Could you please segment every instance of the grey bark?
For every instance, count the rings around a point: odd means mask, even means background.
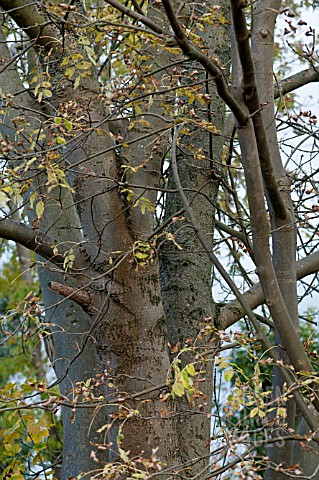
[[[263,109],[262,114],[267,133],[267,138],[275,173],[279,188],[289,214],[288,219],[280,220],[269,203],[269,207],[272,214],[273,261],[279,287],[295,329],[299,332],[298,321],[298,305],[296,283],[296,225],[293,206],[290,193],[291,182],[284,169],[281,159],[278,145],[275,114],[273,82],[274,34],[276,17],[282,2],[277,0],[258,1],[254,7],[254,19],[252,37],[252,47],[257,83],[261,104],[268,105]],[[283,468],[287,468],[292,465],[293,442],[287,442],[279,448],[276,444],[270,445],[268,454],[273,465],[282,464]],[[283,391],[283,380],[279,371],[275,367],[273,382],[273,397],[277,398]],[[288,424],[288,428],[295,428],[295,404],[293,400],[287,403],[287,419],[283,421]],[[275,329],[275,344],[279,346],[278,353],[283,360],[289,363],[288,357],[280,347],[282,341],[277,329]],[[287,475],[269,469],[265,477],[269,480],[283,480]],[[285,435],[285,428],[277,428],[273,435]]]
[[[162,297],[166,299],[164,307],[168,321],[170,342],[184,344],[190,334],[195,339],[199,329],[198,321],[204,319],[216,321],[211,294],[211,264],[201,250],[192,226],[185,223],[177,235],[177,240],[185,250],[181,253],[172,249],[163,253],[162,294],[159,282],[159,267],[156,259],[147,269],[135,268],[131,253],[137,240],[147,241],[153,230],[153,216],[149,211],[143,216],[137,207],[126,216],[128,209],[124,197],[113,189],[120,178],[118,159],[114,153],[115,145],[104,122],[108,114],[97,98],[99,88],[95,71],[74,91],[72,83],[66,81],[60,66],[61,54],[55,36],[60,34],[54,30],[51,37],[39,35],[39,28],[31,30],[25,20],[31,18],[24,8],[17,17],[11,12],[16,21],[39,43],[51,53],[51,74],[55,77],[53,106],[61,110],[70,98],[81,108],[88,128],[84,135],[80,128],[64,157],[71,163],[75,194],[61,192],[59,186],[49,192],[41,182],[36,185],[46,196],[45,218],[41,220],[41,227],[67,247],[77,244],[78,256],[71,274],[64,276],[52,271],[54,265],[46,263],[39,270],[50,326],[49,336],[54,342],[53,362],[61,384],[62,393],[70,397],[75,383],[100,370],[106,371],[111,384],[104,395],[115,406],[108,410],[108,423],[112,423],[108,440],[113,442],[110,458],[106,454],[104,459],[118,459],[116,436],[122,424],[124,436],[121,446],[135,456],[144,451],[147,457],[159,445],[159,457],[171,467],[186,460],[206,457],[209,434],[209,424],[197,407],[188,416],[183,403],[174,411],[171,404],[167,405],[168,415],[162,413],[163,405],[159,402],[157,386],[165,384],[170,362],[163,309]],[[240,92],[238,102],[230,95],[220,68],[195,48],[188,49],[186,36],[180,35],[178,41],[186,54],[200,62],[215,79],[220,92],[236,112],[241,127],[240,136],[251,210],[254,247],[265,299],[268,304],[296,370],[310,369],[295,333],[293,338],[296,351],[287,342],[287,332],[291,331],[292,324],[276,281],[269,249],[269,226],[261,193],[263,189],[259,166],[260,145],[258,152],[252,120],[246,122],[248,114]],[[194,150],[202,147],[206,158],[198,169],[191,149],[185,140],[179,145],[178,166],[184,187],[199,187],[214,201],[217,189],[216,179],[212,179],[214,161],[220,157],[221,141],[200,131],[195,141]],[[64,455],[65,463],[63,479],[92,467],[88,437],[98,442],[90,425],[91,414],[88,409],[76,409],[74,423],[70,422],[70,411],[64,411],[65,438],[66,443]],[[137,172],[134,179],[138,183],[157,187],[159,176],[159,162],[165,151],[164,139],[152,158],[150,144],[155,141],[155,133],[146,139],[147,131],[141,129],[141,138],[136,146],[136,129],[127,136],[130,146],[126,158],[134,168],[145,160],[146,168]],[[71,301],[58,296],[45,287],[49,281],[85,290],[93,301],[89,316]],[[204,232],[203,244],[211,245],[212,218],[206,201],[201,195],[189,195],[188,200],[200,221],[200,230]],[[215,94],[209,111],[202,115],[211,122],[214,115],[219,118],[212,123],[223,131],[223,107]],[[180,209],[179,198],[171,196],[167,202],[167,217]],[[65,38],[67,49],[73,53],[79,50],[70,31]],[[127,399],[125,406],[130,413],[123,425],[123,410],[117,406],[123,396]],[[0,4],[8,9],[26,4],[19,0],[8,2],[4,0]],[[207,399],[206,414],[211,412],[211,384],[207,381]],[[220,43],[222,60],[227,58],[225,37]],[[151,128],[165,127],[165,119],[154,120]],[[163,34],[162,28],[144,19],[143,23]],[[146,189],[145,196],[155,205],[155,194]],[[260,295],[258,289],[254,287],[252,303]],[[210,39],[212,50],[217,48],[215,39]],[[95,126],[101,127],[102,135],[96,135]],[[190,256],[192,251],[198,255],[196,263]],[[50,252],[51,237],[45,252]],[[42,17],[35,23],[45,25]],[[199,472],[196,465],[190,475]],[[155,101],[151,114],[158,109]],[[105,418],[100,410],[96,417]],[[207,468],[207,462],[196,464]],[[151,392],[146,397],[139,391]],[[144,193],[138,187],[136,193]],[[95,346],[99,356],[99,368]]]
[[[38,257],[39,266],[38,270],[42,292],[48,336],[51,348],[51,360],[56,375],[59,380],[60,391],[62,395],[71,399],[77,382],[83,381],[95,377],[99,370],[95,346],[90,337],[87,341],[85,336],[89,329],[88,317],[78,305],[71,301],[58,296],[51,293],[47,286],[49,280],[63,281],[61,274],[55,273],[53,265],[47,265],[43,257]],[[92,409],[77,409],[73,420],[71,408],[63,407],[62,411],[64,430],[64,438],[62,480],[91,470],[97,466],[91,458],[92,442],[97,443],[102,440],[101,434],[97,435],[96,430],[106,422],[104,411],[98,411],[92,422]],[[80,241],[80,231],[73,203],[67,190],[61,191],[57,188],[47,199],[49,205],[46,209],[45,219],[41,225],[44,231],[48,231],[55,236],[58,242]],[[39,128],[43,118],[41,112],[37,115],[37,105],[28,93],[21,93],[14,105],[8,112],[1,127],[2,134],[8,135],[14,141],[14,126],[10,119],[19,114],[23,114],[29,119],[32,128]],[[2,73],[0,80],[3,92],[12,94],[25,91],[15,66],[11,66]],[[0,56],[9,60],[10,55],[6,45],[4,36],[2,36]],[[34,213],[29,210],[30,222],[34,219]],[[83,352],[79,355],[79,350],[83,345]],[[40,185],[34,184],[35,189]]]
[[[46,263],[38,268],[43,301],[45,307],[46,341],[52,350],[52,355],[50,359],[56,375],[61,394],[72,402],[75,397],[78,382],[81,384],[96,376],[100,372],[94,336],[90,328],[90,319],[80,306],[73,302],[51,292],[47,285],[52,281],[65,282],[63,275],[53,271],[52,266]],[[96,465],[91,456],[91,452],[96,450],[96,445],[103,442],[104,436],[96,431],[107,422],[105,409],[101,408],[92,414],[92,408],[77,408],[75,404],[74,410],[68,407],[62,407],[63,429],[63,457],[61,478],[66,479],[95,469]],[[42,222],[43,227],[53,233],[59,241],[68,243],[71,237],[73,241],[80,240],[80,231],[78,227],[74,208],[66,209],[71,198],[71,194],[66,194],[63,203],[63,211],[58,204],[46,208],[47,221]],[[96,396],[103,395],[103,390],[93,392]],[[43,259],[38,257],[41,266]],[[90,478],[88,474],[83,478]]]
[[[170,344],[178,349],[186,345],[203,346],[210,340],[206,337],[201,341],[197,338],[200,331],[206,324],[216,325],[215,309],[212,294],[212,264],[203,250],[193,227],[182,213],[170,229],[180,249],[171,242],[165,242],[161,250],[161,283]],[[208,132],[196,125],[196,120],[194,126],[190,125],[191,137],[181,135],[177,153],[178,170],[184,188],[197,188],[203,195],[192,193],[187,195],[203,232],[209,245],[213,245],[214,217],[214,209],[219,183],[218,171],[223,147],[223,137]],[[201,389],[205,395],[192,406],[184,399],[179,400],[177,408],[180,415],[177,425],[183,462],[195,456],[204,458],[198,464],[194,472],[198,472],[208,464],[208,454],[210,427],[207,417],[212,407],[213,379],[213,364],[209,360],[203,367],[205,371],[205,383],[201,384]],[[211,96],[211,102],[203,107],[196,99],[189,109],[193,108],[196,115],[220,132],[224,130],[225,110],[224,104],[206,72],[198,72],[196,79],[206,81],[199,92]],[[210,26],[207,31],[200,34],[210,55],[218,60],[221,65],[227,65],[229,60],[229,26]],[[165,205],[165,218],[170,218],[184,207],[179,194],[167,194]],[[198,64],[194,63],[182,66],[181,70],[191,72],[198,69]],[[189,12],[186,8],[180,12],[179,20],[186,25]],[[228,16],[227,1],[216,2],[224,15]],[[168,188],[177,188],[170,167],[168,183]],[[181,356],[182,365],[194,360],[192,354]],[[187,85],[181,76],[181,83]]]

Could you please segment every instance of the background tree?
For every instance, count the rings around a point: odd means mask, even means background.
[[[3,316],[3,342],[14,337],[23,346],[32,331],[33,351],[47,351],[57,379],[45,379],[43,370],[37,369],[38,380],[22,378],[3,387],[3,459],[3,478],[21,478],[53,474],[67,480],[82,474],[87,478],[212,478],[224,474],[234,479],[239,464],[243,478],[280,479],[299,475],[300,442],[317,437],[318,422],[312,410],[318,410],[316,365],[312,339],[299,339],[297,280],[318,272],[319,256],[314,250],[318,226],[316,219],[315,149],[310,146],[306,161],[297,158],[305,137],[317,142],[316,115],[287,104],[287,93],[317,79],[314,30],[300,16],[298,4],[283,5],[278,0],[258,1],[246,10],[246,3],[237,0],[198,4],[117,2],[33,2],[1,0],[2,16],[0,84],[3,98],[1,133],[2,176],[0,236],[36,253],[35,260],[19,261],[26,286],[33,261],[40,280],[43,308],[41,312],[37,295],[21,294],[13,317]],[[286,25],[291,51],[307,64],[307,68],[288,78],[273,77],[275,23],[279,15]],[[234,387],[223,412],[216,410],[220,425],[211,440],[210,422],[213,400],[213,367],[215,359],[226,381],[232,380]],[[300,146],[280,151],[275,118],[276,107],[281,128],[292,128],[300,137]],[[248,370],[220,352],[242,347],[255,364],[251,377]],[[59,436],[48,413],[55,413],[61,407],[63,423],[63,457],[59,457]],[[233,429],[229,422],[239,410],[259,422],[253,431],[239,418]],[[248,330],[242,334],[224,332],[245,316]],[[212,278],[224,291],[223,303],[215,303],[212,297]],[[272,375],[264,364],[274,368],[271,397],[260,381]],[[269,460],[251,454],[269,444]],[[298,438],[296,409],[306,427]],[[294,40],[298,28],[309,42],[308,46]],[[296,236],[305,255],[296,262]],[[311,282],[304,292],[308,296],[317,288]],[[266,328],[274,329],[274,341],[269,339]],[[228,248],[230,260],[220,263]],[[54,446],[44,442],[55,435]],[[61,393],[51,393],[58,384]]]

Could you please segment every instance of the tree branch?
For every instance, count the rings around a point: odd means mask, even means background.
[[[176,186],[178,190],[184,208],[189,220],[195,231],[199,241],[214,266],[231,289],[235,295],[237,299],[253,326],[259,339],[271,358],[278,363],[278,367],[288,387],[295,385],[295,379],[287,369],[287,367],[282,366],[275,349],[261,327],[255,315],[246,301],[245,297],[241,293],[213,252],[198,224],[191,206],[184,192],[179,176],[176,157],[177,129],[174,130],[172,145],[172,170]],[[300,392],[297,389],[293,391],[294,398],[299,409],[309,426],[313,431],[317,430],[319,426],[315,416],[311,414]],[[313,402],[315,403],[316,398]]]
[[[48,283],[48,287],[51,291],[60,295],[64,297],[72,300],[79,304],[85,311],[91,314],[96,313],[96,309],[93,308],[92,304],[92,300],[90,294],[86,291],[67,285],[58,282],[52,281]]]
[[[154,32],[167,36],[167,32],[166,32],[158,25],[150,19],[142,14],[134,11],[124,5],[117,0],[105,0],[108,4],[112,6],[116,9],[129,17],[142,23],[146,26],[152,29]]]
[[[249,240],[245,234],[244,232],[235,229],[231,227],[216,219],[215,222],[215,226],[217,229],[222,231],[240,240],[246,247],[248,249],[252,251],[252,246]]]
[[[64,259],[63,253],[67,252],[69,248],[60,247],[60,253],[55,255],[52,248],[56,247],[58,242],[48,235],[43,233],[38,230],[34,230],[23,223],[19,223],[7,218],[0,218],[0,237],[4,239],[14,241],[35,252],[60,267],[63,265]]]
[[[259,99],[252,55],[249,40],[249,34],[243,9],[243,3],[239,0],[231,0],[232,10],[232,16],[234,29],[243,77],[243,91],[245,100],[252,118],[254,128],[259,159],[265,185],[271,203],[276,217],[283,220],[287,217],[287,210],[283,199],[280,193],[277,182],[272,162],[267,138],[267,134],[262,117],[260,100]]]
[[[225,329],[231,326],[243,317],[245,313],[238,300],[234,300],[227,305],[221,308],[219,316],[219,324],[221,329]],[[319,270],[319,252],[316,252],[298,261],[296,265],[297,267],[297,279],[299,280],[311,274],[317,273]],[[260,283],[257,283],[243,294],[248,304],[252,310],[264,303],[264,295]]]
[[[281,96],[296,90],[310,83],[315,82],[319,82],[319,65],[308,68],[277,82],[274,86],[274,98],[277,99]],[[226,118],[225,123],[224,135],[230,137],[235,125],[235,119],[233,113],[229,113]]]
[[[284,95],[310,83],[319,81],[319,66],[314,66],[307,69],[303,70],[280,81],[277,84],[274,88],[274,97],[278,98],[282,95]]]
[[[182,51],[188,58],[199,62],[212,77],[216,84],[217,92],[234,114],[239,124],[244,125],[247,120],[247,116],[239,104],[231,94],[221,69],[204,54],[191,43],[180,25],[170,0],[162,0],[162,3],[165,9],[168,19],[175,34],[175,37]]]

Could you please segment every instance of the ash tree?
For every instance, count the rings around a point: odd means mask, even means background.
[[[1,385],[1,474],[3,478],[119,479],[130,478],[243,478],[277,480],[316,475],[319,407],[314,321],[316,309],[306,311],[297,303],[317,293],[316,276],[319,269],[316,168],[318,135],[315,112],[300,104],[295,92],[302,86],[319,80],[315,29],[303,19],[302,7],[316,10],[316,2],[304,4],[274,0],[250,2],[236,0],[196,3],[170,1],[54,1],[0,0],[1,167],[2,171],[0,235],[3,240],[3,269],[11,280],[4,285],[1,343],[7,348],[0,361],[5,370]],[[222,401],[217,396],[216,367],[233,386]],[[290,75],[285,57],[300,63],[300,72]],[[58,423],[63,418],[63,451]],[[56,377],[44,373],[49,362]],[[238,359],[238,349],[245,353],[244,363]],[[228,330],[244,317],[246,323]],[[7,359],[17,358],[16,370]],[[218,302],[211,294],[218,289]]]

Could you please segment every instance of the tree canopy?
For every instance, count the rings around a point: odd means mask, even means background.
[[[283,480],[289,478],[315,478],[318,471],[319,420],[317,310],[319,257],[318,246],[318,144],[317,107],[298,92],[305,85],[317,86],[319,75],[316,30],[308,13],[318,11],[318,2],[218,0],[195,3],[170,0],[69,0],[64,3],[53,0],[0,0],[0,134],[1,342],[0,365],[0,477],[6,479],[176,479]]]

